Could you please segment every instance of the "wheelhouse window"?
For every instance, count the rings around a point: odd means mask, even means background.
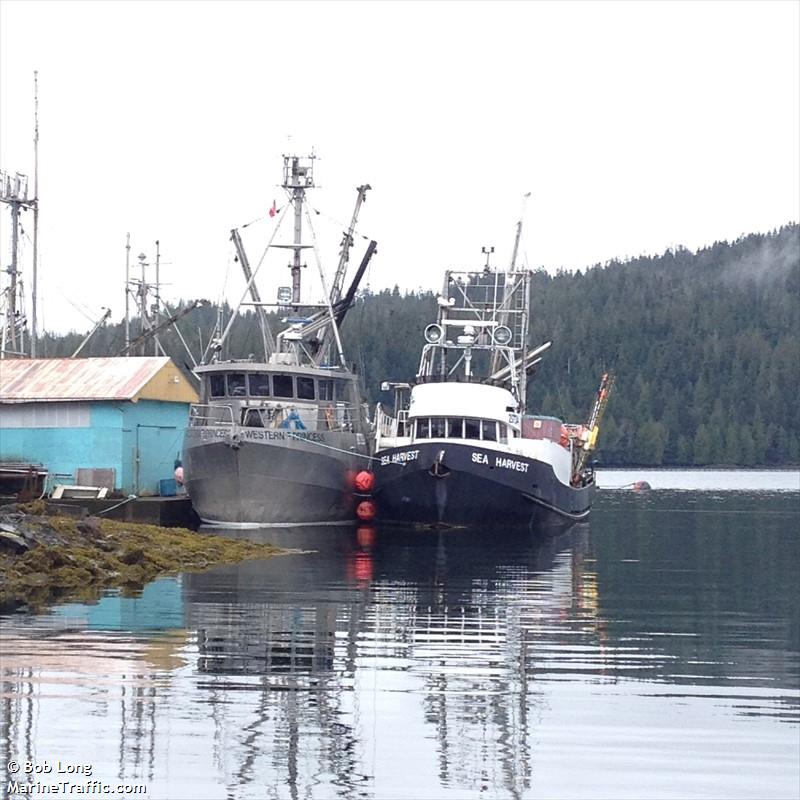
[[[314,380],[312,377],[304,376],[297,376],[296,380],[297,390],[297,398],[303,400],[315,400]]]
[[[248,375],[249,393],[250,395],[256,397],[270,397],[270,389],[269,374],[265,373],[251,373]]]
[[[291,375],[279,375],[275,374],[272,379],[273,383],[273,392],[275,397],[280,398],[290,398],[294,396],[293,379]]]
[[[224,374],[212,374],[209,378],[209,389],[211,398],[225,397],[225,378]]]
[[[227,378],[227,394],[232,397],[242,397],[246,395],[246,378],[244,373],[228,373]]]
[[[322,379],[318,381],[318,396],[321,401],[333,401],[333,381],[329,379]]]
[[[246,409],[243,415],[243,425],[247,427],[264,427],[261,409]]]
[[[344,402],[348,403],[351,402],[351,398],[350,383],[342,380],[335,380],[335,399],[340,402]]]
[[[431,418],[430,423],[431,438],[445,438],[446,434],[446,422],[445,418]]]
[[[478,440],[507,443],[507,426],[492,420],[484,420],[472,418],[449,418],[439,417],[425,418],[421,417],[414,420],[414,439],[429,439],[444,438]]]
[[[464,419],[464,439],[480,439],[481,424],[479,420],[473,419]]]
[[[497,441],[497,424],[495,421],[485,420],[481,420],[481,438],[485,441]]]
[[[448,418],[447,433],[448,438],[463,438],[463,419],[455,418]]]

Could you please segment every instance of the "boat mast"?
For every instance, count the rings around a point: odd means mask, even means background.
[[[155,287],[147,282],[147,267],[152,266],[147,260],[146,254],[142,252],[137,256],[141,273],[141,278],[130,278],[130,233],[126,241],[126,293],[125,348],[122,352],[127,355],[137,354],[145,356],[145,347],[137,348],[144,341],[142,337],[159,329],[160,282],[160,242],[156,240],[156,282]],[[133,298],[140,321],[139,334],[135,339],[131,340],[130,311],[129,298]],[[154,355],[166,355],[157,336],[155,336]],[[153,306],[148,305],[151,294],[154,298]]]
[[[371,241],[354,281],[343,298],[342,289],[359,210],[370,187],[367,183],[359,187],[355,210],[348,230],[344,233],[337,272],[332,288],[328,288],[315,244],[303,244],[303,215],[306,190],[315,187],[313,173],[315,154],[309,156],[284,155],[283,187],[294,210],[293,242],[286,244],[272,244],[289,206],[282,212],[277,225],[258,264],[251,270],[239,233],[234,229],[231,234],[247,283],[243,296],[226,327],[215,337],[209,348],[218,354],[227,338],[238,310],[249,292],[260,319],[267,360],[272,363],[302,365],[306,359],[309,366],[318,367],[325,361],[334,341],[341,365],[346,367],[338,327],[352,302],[360,280],[377,245]],[[273,304],[262,302],[253,282],[269,250],[274,247],[291,250],[292,256],[289,265],[292,285],[279,287],[277,309],[290,315],[282,320],[289,325],[273,338],[268,326],[265,308]],[[320,304],[302,303],[301,276],[304,267],[302,250],[313,248],[322,284],[324,302]],[[314,227],[309,213],[307,223],[314,239]],[[311,315],[305,317],[301,309]]]
[[[4,270],[8,275],[8,287],[0,293],[2,312],[0,339],[0,358],[36,356],[38,232],[38,72],[34,70],[34,174],[33,197],[28,197],[28,176],[17,171],[13,177],[8,173],[0,171],[0,201],[10,206],[11,218],[11,264]],[[30,352],[26,352],[25,335],[28,329],[19,254],[20,217],[24,210],[33,211],[32,324]]]
[[[527,192],[523,197],[521,212],[516,227],[515,238],[509,268],[505,276],[503,295],[497,318],[498,324],[510,326],[513,334],[512,341],[517,352],[515,364],[521,409],[524,411],[526,403],[527,375],[527,362],[528,308],[529,304],[530,274],[528,270],[518,270],[516,263],[527,201],[531,193]],[[496,374],[502,371],[500,352],[495,351],[492,356],[490,374]]]
[[[33,200],[27,197],[27,177],[17,171],[13,178],[8,173],[0,173],[0,201],[10,206],[12,224],[11,229],[11,263],[6,270],[9,276],[9,285],[3,292],[4,315],[0,351],[0,358],[26,356],[24,338],[27,327],[19,265],[19,232],[21,211],[34,208]]]
[[[155,282],[155,300],[153,308],[153,328],[155,332],[159,329],[160,295],[160,241],[156,240],[155,245],[156,249],[155,270],[156,277]],[[156,332],[153,336],[154,340],[154,356],[158,356],[161,349],[160,341]]]
[[[38,216],[39,212],[38,201],[38,150],[39,134],[38,111],[38,71],[34,71],[34,181],[32,205],[33,211],[33,251],[32,256],[33,260],[32,275],[32,303],[31,358],[37,358],[37,319],[38,297]]]
[[[308,158],[308,164],[301,164],[301,158],[297,156],[290,156],[284,155],[284,177],[283,188],[291,193],[291,199],[294,209],[294,230],[293,257],[292,262],[289,266],[292,278],[292,300],[291,304],[297,311],[301,301],[301,271],[304,265],[301,264],[301,254],[304,247],[302,243],[302,214],[306,188],[314,188],[313,175],[313,162],[316,157],[313,153]]]
[[[130,233],[128,232],[126,236],[126,251],[125,274],[125,348],[128,349],[130,345],[130,297],[131,291],[130,268]]]

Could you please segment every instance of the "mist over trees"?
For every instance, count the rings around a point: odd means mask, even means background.
[[[690,466],[727,465],[776,467],[800,462],[800,225],[790,224],[770,233],[747,235],[731,243],[719,242],[695,252],[680,247],[660,255],[610,262],[573,273],[535,271],[532,283],[530,345],[554,341],[529,383],[528,410],[579,423],[587,418],[603,371],[611,370],[617,378],[599,438],[598,462],[605,465]],[[397,289],[361,293],[342,327],[346,354],[363,377],[370,405],[381,399],[380,385],[383,380],[412,381],[417,371],[425,326],[436,319],[436,293],[402,293]],[[253,310],[237,316],[223,355],[228,358],[260,357],[260,336]],[[218,313],[210,306],[198,308],[177,324],[196,359],[209,342]],[[100,329],[80,355],[116,355],[124,345],[124,327],[121,323]],[[44,337],[40,345],[47,357],[71,355],[86,334]],[[176,363],[188,369],[192,364],[174,331],[168,331],[159,338]],[[229,320],[231,309],[223,308],[223,319]]]

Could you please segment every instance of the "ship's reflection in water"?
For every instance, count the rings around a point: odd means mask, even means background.
[[[645,497],[603,497],[591,524],[552,537],[361,527],[215,532],[273,542],[295,551],[287,555],[154,582],[136,597],[111,594],[96,603],[63,605],[45,614],[0,616],[0,781],[7,788],[9,762],[91,763],[97,779],[145,783],[152,799],[260,798],[669,797],[796,797],[800,771],[796,748],[800,730],[797,506],[794,498],[692,496],[691,502],[658,493]]]
[[[227,568],[184,578],[189,627],[198,631],[198,671],[208,678],[197,683],[215,702],[235,691],[258,694],[248,720],[236,719],[242,750],[236,778],[240,785],[278,773],[302,795],[319,781],[373,793],[373,774],[404,765],[396,789],[398,796],[429,796],[430,791],[503,791],[519,797],[531,786],[530,717],[535,725],[539,700],[531,670],[534,653],[548,633],[597,635],[596,576],[584,567],[587,533],[578,528],[557,538],[538,539],[527,534],[509,534],[501,546],[483,535],[461,531],[436,532],[385,531],[363,526],[354,530],[260,531],[256,537],[306,551],[301,555]],[[230,741],[232,719],[219,715],[219,738]],[[309,774],[309,757],[316,765]]]

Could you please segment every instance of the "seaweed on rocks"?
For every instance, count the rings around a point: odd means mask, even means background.
[[[0,506],[0,610],[26,606],[35,609],[66,600],[95,600],[104,589],[115,587],[128,591],[137,591],[157,577],[182,572],[203,571],[221,564],[271,557],[284,551],[271,545],[195,532],[181,528],[165,528],[154,525],[121,522],[91,517],[76,519],[48,514],[46,504],[42,501],[33,504]]]

